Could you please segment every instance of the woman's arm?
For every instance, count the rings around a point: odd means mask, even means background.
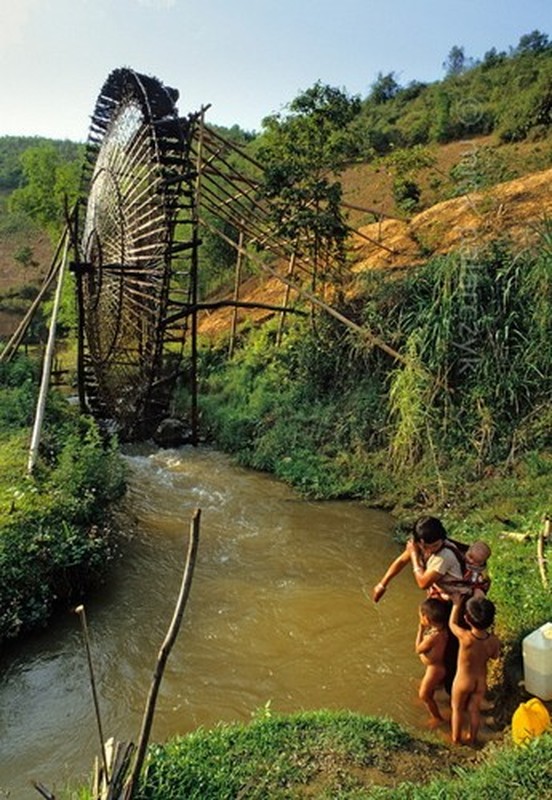
[[[413,542],[408,542],[406,547],[412,564],[414,578],[419,588],[426,589],[433,585],[437,579],[441,576],[439,572],[435,570],[430,571],[426,570],[419,550]]]
[[[434,570],[428,571],[420,567],[416,568],[413,567],[414,578],[419,588],[424,589],[424,590],[429,588],[442,576],[439,572]]]
[[[399,574],[410,561],[410,556],[408,551],[406,548],[389,566],[385,574],[372,591],[372,598],[377,604],[386,590],[387,586],[391,580]]]

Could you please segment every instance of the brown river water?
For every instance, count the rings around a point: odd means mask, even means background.
[[[143,446],[129,455],[130,489],[117,514],[128,537],[104,587],[85,603],[104,736],[136,741],[157,654],[169,624],[179,588],[193,509],[201,508],[200,544],[192,588],[178,639],[170,655],[159,694],[151,740],[161,742],[170,736],[221,722],[248,721],[267,704],[274,713],[325,708],[385,716],[421,728],[427,716],[415,696],[423,669],[413,650],[418,603],[424,598],[406,570],[377,606],[370,600],[370,589],[400,550],[392,538],[393,517],[355,502],[308,502],[273,478],[235,466],[228,457],[207,448],[160,450]],[[35,779],[60,794],[69,786],[88,780],[99,745],[87,662],[78,615],[69,612],[60,615],[48,629],[10,646],[0,657],[0,800],[39,797],[30,782]]]

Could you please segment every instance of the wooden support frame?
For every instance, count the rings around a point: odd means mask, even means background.
[[[229,343],[228,352],[228,357],[231,358],[233,354],[237,328],[238,308],[242,269],[242,265],[244,258],[244,233],[242,227],[239,234],[237,255],[235,271],[233,300],[234,302]]]

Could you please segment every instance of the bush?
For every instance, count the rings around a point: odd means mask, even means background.
[[[35,366],[24,358],[2,366],[2,389],[0,393],[0,455],[3,465],[0,487],[0,640],[46,622],[56,604],[71,602],[81,597],[85,589],[100,578],[114,551],[108,505],[125,491],[125,470],[115,441],[104,443],[94,422],[77,414],[60,395],[52,392],[47,405],[39,457],[32,476],[27,476],[28,430],[36,398]],[[22,386],[16,387],[18,380],[23,380]]]

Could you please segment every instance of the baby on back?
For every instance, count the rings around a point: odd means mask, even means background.
[[[489,590],[491,581],[487,569],[487,562],[491,554],[491,549],[484,541],[476,541],[469,547],[464,556],[465,564],[465,568],[463,576],[463,581],[472,596],[477,596],[481,597],[487,594]]]

